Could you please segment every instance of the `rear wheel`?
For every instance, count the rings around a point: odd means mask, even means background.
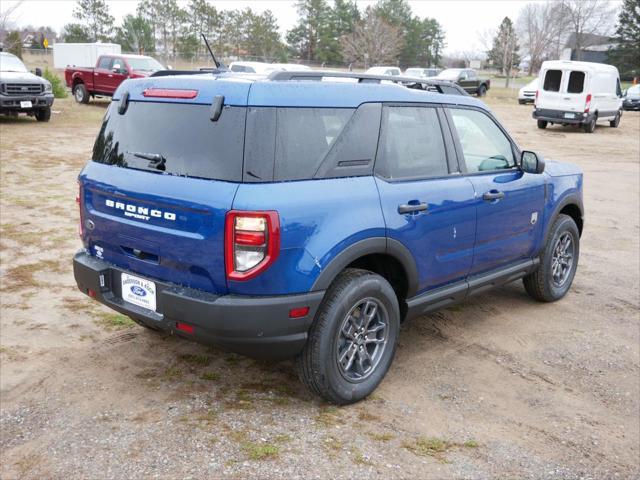
[[[480,85],[477,91],[477,95],[478,97],[482,97],[486,95],[487,89],[485,85]]]
[[[587,123],[583,124],[583,128],[586,133],[592,133],[595,131],[596,125],[596,117],[594,117]]]
[[[73,90],[73,94],[76,102],[83,104],[87,104],[89,101],[89,95],[87,90],[84,84],[79,83],[74,86]]]
[[[544,302],[552,302],[560,299],[565,296],[571,285],[576,272],[579,256],[579,244],[580,238],[578,229],[575,222],[569,215],[560,214],[552,226],[545,246],[539,257],[539,265],[537,270],[523,279],[524,286],[528,294],[535,299]]]
[[[47,122],[50,120],[51,114],[51,107],[47,107],[45,108],[39,109],[35,111],[35,116],[38,122]]]
[[[619,125],[621,118],[622,113],[623,112],[619,111],[614,119],[609,122],[610,127],[615,128],[617,128]]]
[[[537,120],[537,125],[539,129],[546,129],[548,122],[544,120]]]
[[[399,331],[400,317],[398,301],[393,288],[383,277],[365,270],[347,269],[338,276],[327,292],[309,333],[309,337],[303,350],[296,360],[299,376],[309,389],[326,400],[338,404],[347,404],[359,401],[374,391],[386,374],[394,357]]]

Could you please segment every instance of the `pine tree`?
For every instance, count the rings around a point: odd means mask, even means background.
[[[151,54],[155,52],[155,40],[152,28],[149,22],[144,18],[138,15],[136,16],[129,14],[124,17],[121,27],[117,29],[115,41],[120,44],[125,52],[132,52],[142,54]]]
[[[505,17],[500,25],[497,33],[494,38],[492,48],[488,53],[488,60],[491,65],[501,71],[501,73],[509,78],[512,68],[520,64],[520,59],[518,53],[519,48],[516,34],[513,23],[509,17]]]
[[[623,77],[636,77],[640,75],[640,0],[624,0],[621,10],[619,14],[615,37],[616,47],[609,52],[609,59],[619,70]]]
[[[90,41],[96,42],[99,41],[109,41],[113,30],[114,22],[114,17],[110,15],[108,6],[104,0],[78,0],[77,4],[73,12],[73,17],[79,21],[79,24],[89,36]],[[81,32],[77,28],[76,33]]]

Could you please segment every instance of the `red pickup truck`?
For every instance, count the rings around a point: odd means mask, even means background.
[[[72,90],[75,100],[79,103],[88,103],[91,96],[111,96],[122,82],[128,78],[139,78],[149,76],[154,72],[165,69],[158,61],[148,56],[136,55],[104,55],[99,57],[95,68],[77,67],[66,67],[65,72],[66,85]]]

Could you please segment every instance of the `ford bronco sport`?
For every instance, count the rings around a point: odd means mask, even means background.
[[[80,227],[84,248],[74,256],[74,272],[79,290],[150,329],[162,330],[254,357],[271,358],[294,357],[300,377],[313,392],[337,404],[352,403],[370,394],[386,375],[394,356],[401,322],[522,277],[527,292],[539,301],[555,301],[566,295],[576,272],[583,221],[582,174],[574,165],[543,160],[533,152],[521,150],[483,103],[464,94],[442,93],[443,83],[410,84],[399,77],[313,72],[275,72],[265,77],[216,72],[198,75],[164,76],[125,81],[116,92],[96,140],[92,158],[79,175]]]

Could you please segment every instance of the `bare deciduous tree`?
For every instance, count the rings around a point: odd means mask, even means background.
[[[344,58],[352,62],[364,62],[366,67],[370,62],[379,64],[394,61],[397,57],[403,45],[402,34],[399,28],[393,26],[384,21],[372,8],[367,8],[364,18],[356,24],[352,33],[341,37]]]
[[[23,2],[23,0],[17,2],[11,6],[4,9],[0,10],[0,31],[5,32],[14,25],[12,25],[13,21],[12,18],[17,9],[20,7]]]
[[[562,40],[566,35],[568,20],[566,16],[562,14],[562,3],[556,2],[542,3],[530,3],[524,6],[519,15],[517,25],[524,52],[529,56],[529,65],[528,72],[529,76],[540,68],[542,61],[549,58],[559,58]]]

